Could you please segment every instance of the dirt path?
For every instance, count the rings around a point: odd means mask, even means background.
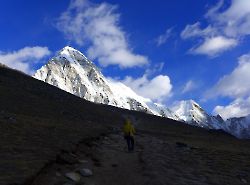
[[[150,136],[146,134],[141,134],[136,136],[135,152],[131,153],[127,153],[126,144],[121,133],[117,132],[98,138],[93,138],[80,142],[71,154],[66,153],[61,155],[58,160],[45,169],[35,180],[32,185],[71,185],[75,184],[80,185],[168,185],[212,185],[248,184],[250,181],[248,173],[250,170],[250,158],[241,154],[212,150],[208,150],[205,148],[199,148],[188,146],[184,143],[169,143],[166,138],[162,138],[155,136]],[[78,173],[78,170],[84,168],[91,169],[94,176],[86,177],[81,177],[80,181],[75,182],[65,177],[65,173],[72,172]],[[245,164],[239,163],[246,160]]]
[[[124,185],[136,185],[143,184],[143,181],[145,181],[145,176],[143,176],[143,168],[144,166],[140,158],[142,149],[138,143],[136,146],[136,150],[132,153],[127,152],[126,144],[121,134],[112,134],[104,138],[100,145],[97,146],[94,150],[94,156],[92,156],[92,161],[94,161],[92,166],[93,168],[94,174],[93,178],[86,179],[85,182],[87,184],[91,184],[96,185],[100,184],[105,185],[115,184]]]
[[[70,153],[64,152],[58,157],[57,161],[52,162],[42,170],[33,181],[32,185],[71,185],[75,184],[80,185],[128,185],[137,185],[144,184],[147,178],[143,173],[144,169],[144,164],[141,158],[142,156],[142,146],[136,141],[136,148],[134,152],[128,152],[125,141],[121,133],[116,133],[112,134],[98,138],[91,138],[87,140],[80,142],[76,148]],[[64,176],[70,172],[75,172],[79,174],[79,170],[84,168],[89,169],[93,172],[93,176],[87,177],[81,177],[80,181],[75,182]]]

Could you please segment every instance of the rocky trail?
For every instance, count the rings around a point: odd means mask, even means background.
[[[104,185],[117,184],[123,185],[130,184],[142,184],[145,179],[143,172],[143,162],[141,158],[142,150],[138,142],[136,150],[132,153],[127,152],[126,144],[121,133],[114,133],[107,136],[103,136],[95,138],[90,138],[79,143],[72,152],[64,151],[59,155],[57,156],[57,160],[52,162],[43,169],[41,171],[33,180],[32,185],[40,185],[44,184],[51,185],[60,184],[65,185],[78,184],[95,185],[100,184]],[[90,174],[82,174],[83,170],[90,172]]]
[[[70,151],[63,151],[57,156],[57,160],[50,163],[36,176],[30,184],[35,185],[90,185],[164,185],[168,184],[185,185],[206,185],[215,184],[219,185],[228,184],[248,184],[250,181],[249,170],[250,172],[250,157],[246,155],[213,150],[209,150],[188,145],[184,143],[168,141],[163,137],[157,136],[153,136],[143,132],[136,136],[135,151],[131,153],[127,152],[126,145],[121,132],[115,131],[107,135],[103,135],[99,137],[86,139],[78,143],[74,150]],[[247,162],[244,164],[240,163],[243,161]]]

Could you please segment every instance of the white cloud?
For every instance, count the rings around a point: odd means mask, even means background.
[[[239,59],[238,66],[229,74],[224,76],[217,82],[215,86],[206,93],[207,97],[226,96],[234,98],[238,98],[245,97],[250,95],[250,54],[242,55]]]
[[[150,80],[146,75],[142,76],[142,77],[135,79],[131,77],[126,77],[123,81],[124,84],[128,86],[136,92],[137,94],[146,98],[149,98],[154,101],[161,102],[162,102],[171,96],[172,85],[168,76],[160,75],[157,76]]]
[[[220,9],[223,5],[223,1],[220,2],[207,13],[206,16],[207,17],[213,21],[216,26],[220,29],[228,36],[236,37],[240,36],[249,35],[250,33],[250,1],[244,0],[232,0],[232,1],[229,7],[224,11],[220,13]]]
[[[226,106],[216,106],[213,112],[216,114],[220,114],[225,120],[232,117],[241,117],[246,116],[250,114],[250,97],[249,97],[245,99],[244,98],[240,98],[235,100],[228,105]]]
[[[156,74],[160,74],[162,71],[164,67],[165,63],[164,62],[160,62],[158,63],[152,64],[148,66],[148,67],[145,71],[145,75],[148,76],[155,76]]]
[[[190,80],[185,84],[185,85],[182,91],[182,93],[186,93],[191,91],[197,88],[197,85],[194,81]]]
[[[225,6],[225,1],[221,0],[213,7],[208,10],[204,17],[206,18],[208,27],[201,28],[201,23],[197,22],[192,25],[187,25],[181,33],[181,39],[194,38],[201,38],[202,42],[195,48],[191,49],[190,53],[197,54],[202,54],[212,56],[217,55],[225,51],[238,45],[239,44],[239,40],[250,34],[250,1],[244,0],[232,0],[229,6]]]
[[[228,38],[222,36],[218,36],[216,37],[206,38],[204,42],[198,47],[194,49],[191,49],[190,52],[192,52],[194,54],[204,54],[210,56],[215,56],[220,53],[224,51],[228,50],[236,46],[238,42],[237,40]]]
[[[216,106],[213,112],[221,114],[224,118],[245,116],[249,114],[250,114],[250,59],[250,54],[245,54],[247,55],[244,55],[239,58],[238,65],[230,74],[226,75],[219,79],[219,80],[210,90],[206,92],[206,97],[209,98],[217,97],[218,96],[229,97],[234,99],[229,105],[223,106]]]
[[[132,49],[129,45],[125,33],[119,24],[120,16],[117,12],[117,6],[106,3],[96,4],[92,3],[87,0],[72,0],[67,10],[61,14],[60,18],[57,21],[57,28],[64,33],[66,37],[70,40],[74,41],[80,45],[90,44],[88,50],[88,54],[91,59],[98,59],[99,63],[104,66],[111,65],[118,65],[122,68],[146,65],[149,62],[147,57],[139,54],[135,54]]]
[[[204,29],[201,28],[201,26],[200,22],[197,22],[191,25],[188,24],[181,33],[181,37],[182,39],[186,39],[196,37],[211,36],[215,35],[216,31],[217,30],[213,29],[210,25],[206,28]]]
[[[25,47],[17,51],[10,52],[6,52],[0,51],[0,63],[7,65],[8,67],[16,69],[24,72],[28,74],[32,74],[34,72],[33,65],[42,61],[40,60],[44,58],[44,57],[49,55],[50,53],[49,49],[46,47],[42,47],[36,46],[34,47]]]
[[[215,17],[213,16],[220,10],[224,3],[224,0],[219,0],[219,2],[214,6],[209,9],[205,15],[206,19],[207,18]]]
[[[157,46],[160,46],[166,43],[170,36],[171,36],[173,28],[168,28],[170,29],[167,29],[165,33],[159,36],[156,40]]]

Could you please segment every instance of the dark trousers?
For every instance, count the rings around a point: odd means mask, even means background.
[[[134,149],[134,137],[132,136],[126,136],[124,137],[127,142],[128,150],[129,151],[133,151]]]

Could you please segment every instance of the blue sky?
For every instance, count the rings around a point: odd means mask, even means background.
[[[1,28],[0,37],[0,62],[30,74],[45,64],[48,59],[64,46],[69,45],[81,51],[101,68],[105,76],[124,82],[139,94],[169,106],[181,100],[194,99],[207,111],[214,114],[220,113],[224,118],[235,116],[239,117],[250,114],[250,48],[249,44],[250,24],[250,2],[245,0],[174,0],[154,0],[140,1],[130,0],[122,1],[108,0],[104,1],[100,0],[39,0],[35,1],[29,0],[9,0],[2,3],[0,9],[0,24]]]

